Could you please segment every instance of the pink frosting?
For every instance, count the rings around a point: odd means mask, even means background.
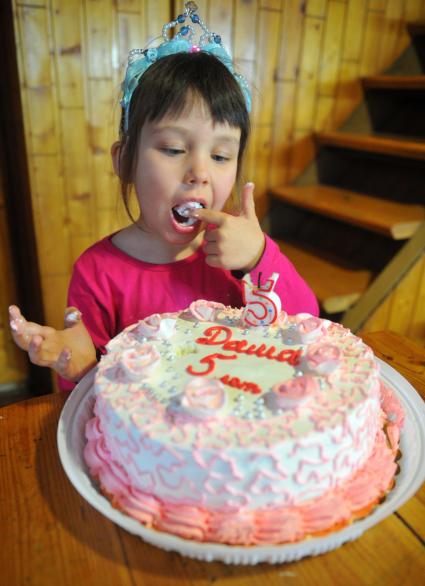
[[[297,328],[300,336],[301,341],[305,344],[313,342],[317,340],[323,333],[323,321],[315,316],[310,316],[299,323]]]
[[[213,378],[203,377],[196,377],[186,385],[181,402],[182,406],[188,414],[192,415],[196,418],[205,419],[214,418],[224,407],[226,400],[226,396],[223,385],[219,380]]]
[[[193,316],[202,322],[209,321],[214,321],[217,315],[217,313],[226,308],[223,304],[211,301],[201,300],[196,300],[190,304],[189,309]]]
[[[265,509],[247,510],[242,506],[223,512],[205,509],[204,507],[160,502],[153,495],[134,490],[121,466],[111,461],[111,456],[103,441],[102,429],[96,416],[86,426],[87,443],[84,454],[91,473],[98,478],[103,490],[109,494],[113,494],[113,501],[116,506],[149,526],[193,540],[243,545],[265,544],[294,542],[317,533],[329,531],[367,513],[386,493],[391,487],[397,467],[395,460],[401,423],[403,418],[401,405],[390,389],[382,386],[382,407],[386,415],[386,432],[378,430],[371,455],[364,465],[359,469],[344,483],[331,489],[322,497],[308,500],[297,505],[287,504]],[[387,437],[391,440],[388,446]]]
[[[146,343],[144,344],[139,344],[133,347],[123,350],[120,362],[121,368],[130,379],[137,381],[141,379],[148,378],[153,372],[160,362],[160,356],[157,350],[150,344]]]
[[[126,513],[147,526],[152,526],[155,519],[161,515],[162,505],[156,498],[148,494],[142,493],[133,487],[130,487],[128,491],[120,497],[117,503]]]
[[[207,529],[209,517],[206,511],[190,505],[174,505],[170,503],[164,506],[161,514],[157,519],[156,527],[160,530],[178,535],[187,539],[201,541]]]
[[[310,369],[316,371],[321,374],[328,374],[337,368],[340,362],[341,352],[337,346],[330,344],[317,344],[312,346],[308,349],[306,357],[308,366]]]
[[[166,339],[171,337],[174,331],[175,323],[175,319],[172,314],[153,314],[138,323],[137,326],[131,329],[131,333],[146,338],[164,338]]]
[[[316,379],[310,375],[304,375],[302,376],[296,377],[282,383],[278,383],[272,388],[274,400],[277,407],[284,409],[299,407],[307,401],[311,399],[318,390],[318,384]]]
[[[399,428],[403,427],[404,421],[404,413],[400,402],[397,396],[392,392],[390,388],[385,385],[381,380],[380,382],[380,388],[381,404],[384,412],[388,414],[389,420]]]

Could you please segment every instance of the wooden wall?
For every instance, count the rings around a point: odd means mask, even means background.
[[[162,25],[182,9],[184,2],[159,0],[11,0],[13,8],[33,208],[44,302],[47,322],[57,328],[61,325],[71,267],[76,257],[91,243],[127,223],[120,202],[118,184],[112,173],[109,150],[117,135],[119,87],[129,48],[145,46],[146,39],[159,33]],[[263,216],[267,209],[267,187],[296,177],[313,154],[310,134],[315,130],[337,128],[349,115],[361,99],[358,81],[359,76],[384,70],[403,50],[409,42],[405,29],[405,22],[425,18],[425,0],[198,0],[199,10],[212,30],[219,32],[232,51],[239,68],[253,85],[253,135],[246,162],[245,179],[255,181],[258,213]]]
[[[125,225],[126,219],[120,203],[118,183],[113,173],[110,158],[110,146],[117,136],[119,87],[129,48],[143,45],[145,37],[154,34],[170,16],[169,1],[157,1],[39,0],[24,2],[14,0],[14,12],[26,136],[36,234],[47,322],[57,327],[62,324],[67,287],[73,262],[80,253],[99,238]]]

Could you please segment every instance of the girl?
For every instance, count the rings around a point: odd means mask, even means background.
[[[241,277],[249,272],[253,282],[267,279],[274,271],[280,274],[275,290],[288,313],[308,312],[317,316],[318,308],[315,296],[274,242],[262,232],[255,211],[252,182],[244,185],[238,213],[223,211],[241,171],[241,165],[249,133],[250,96],[245,81],[235,74],[229,57],[222,47],[220,37],[208,31],[191,4],[184,13],[164,28],[164,41],[158,48],[131,54],[123,87],[121,137],[111,148],[114,169],[120,180],[123,202],[133,222],[126,228],[101,240],[84,252],[75,264],[69,290],[64,330],[57,330],[26,321],[16,306],[10,307],[10,324],[15,342],[28,353],[32,363],[53,368],[65,379],[76,381],[95,364],[108,341],[127,326],[154,313],[173,312],[189,306],[196,299],[212,300],[236,307],[243,305]],[[205,31],[198,45],[192,44],[193,27],[183,27],[171,42],[166,35],[169,27],[182,22],[187,16]],[[135,192],[140,212],[135,220],[129,212],[129,198],[131,187]],[[62,388],[72,388],[72,383],[62,380]]]

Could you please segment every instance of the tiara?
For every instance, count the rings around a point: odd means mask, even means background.
[[[197,13],[198,8],[195,2],[186,2],[184,12],[168,23],[163,26],[162,31],[163,42],[158,46],[144,49],[134,49],[129,52],[128,61],[125,78],[122,84],[122,93],[121,106],[124,112],[124,133],[128,130],[129,107],[133,93],[137,86],[142,75],[154,62],[163,57],[177,53],[189,53],[206,52],[218,58],[227,68],[237,81],[244,96],[248,112],[251,110],[251,96],[248,84],[244,77],[234,71],[232,59],[224,47],[220,35],[210,31]],[[169,37],[169,30],[178,26],[182,25],[179,30],[170,41]],[[195,30],[193,25],[198,25],[202,31],[199,39],[195,42]],[[187,19],[193,24],[185,24]]]

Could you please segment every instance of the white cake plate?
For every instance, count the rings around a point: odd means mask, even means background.
[[[290,562],[308,556],[321,554],[336,548],[346,542],[357,539],[365,531],[378,523],[391,514],[413,496],[425,480],[425,403],[406,379],[386,363],[378,359],[384,381],[394,390],[401,401],[405,412],[405,421],[401,436],[400,447],[403,456],[399,459],[400,471],[396,478],[396,484],[383,503],[378,506],[370,515],[338,531],[322,537],[309,538],[298,543],[266,546],[233,546],[221,544],[191,541],[169,534],[147,528],[135,520],[113,508],[110,503],[100,492],[90,476],[83,458],[85,439],[84,429],[87,421],[92,415],[94,401],[93,386],[94,371],[89,372],[74,389],[63,408],[59,421],[57,436],[59,455],[66,474],[78,492],[96,509],[112,521],[131,533],[140,536],[144,541],[169,551],[176,551],[183,555],[205,561],[219,560],[229,564],[246,564],[251,565],[263,562],[274,563]]]

